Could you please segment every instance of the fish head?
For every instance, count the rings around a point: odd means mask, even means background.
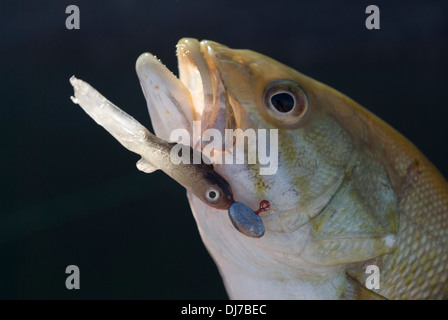
[[[173,131],[181,128],[193,135],[189,145],[198,149],[198,140],[202,150],[207,144],[193,134],[201,134],[211,129],[222,134],[222,153],[234,152],[235,144],[225,147],[225,130],[255,130],[256,137],[263,135],[267,153],[271,152],[271,166],[275,165],[275,174],[262,174],[263,165],[258,162],[238,164],[234,161],[230,163],[223,160],[219,163],[214,163],[215,170],[225,177],[232,187],[235,200],[240,201],[255,209],[261,201],[266,199],[271,202],[271,210],[263,215],[267,229],[284,232],[296,229],[316,215],[341,182],[349,157],[351,146],[349,137],[334,118],[325,109],[325,103],[319,100],[320,83],[268,57],[250,50],[236,50],[212,41],[198,41],[189,37],[179,41],[177,48],[179,67],[179,80],[151,54],[144,54],[137,60],[137,70],[147,102],[155,133],[163,139],[169,139]],[[200,125],[199,130],[194,130],[194,122]],[[269,135],[272,130],[277,134]],[[244,150],[246,159],[248,150]]]
[[[362,126],[353,115],[350,107],[341,112],[341,106],[352,105],[351,100],[333,89],[275,60],[254,51],[233,49],[212,41],[185,38],[179,41],[177,48],[179,78],[175,77],[152,55],[144,54],[137,60],[137,71],[147,102],[155,133],[163,139],[173,139],[172,132],[180,128],[191,135],[190,146],[203,152],[210,151],[209,144],[215,146],[210,153],[214,169],[227,180],[231,187],[235,201],[243,203],[255,211],[264,199],[270,202],[270,210],[258,213],[265,226],[265,236],[256,239],[247,237],[237,232],[226,215],[222,211],[211,208],[189,193],[189,199],[202,239],[220,269],[229,294],[233,298],[299,297],[294,283],[301,277],[297,273],[308,274],[325,268],[338,269],[343,264],[374,257],[385,245],[374,239],[394,231],[394,196],[381,168],[376,172],[376,161],[366,170],[359,164],[372,158],[360,156],[369,152],[369,145],[362,143],[362,129],[350,132],[350,127]],[[388,211],[390,219],[343,216],[358,212],[368,214]],[[243,132],[243,140],[238,140],[238,135],[225,134],[233,131]],[[263,286],[271,288],[267,294],[253,294],[262,291]],[[313,282],[305,291],[311,291],[320,286]],[[339,290],[337,284],[331,283],[328,290]],[[251,158],[250,151],[257,147],[256,155]],[[379,196],[370,190],[383,190]],[[360,191],[364,183],[367,191]],[[238,150],[242,156],[238,163]],[[337,197],[337,205],[331,202]],[[325,294],[318,297],[333,297]],[[389,236],[388,245],[393,242]]]

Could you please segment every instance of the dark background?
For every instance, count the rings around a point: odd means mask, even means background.
[[[448,177],[447,126],[448,16],[447,1],[316,1],[277,0],[264,1],[12,1],[0,4],[0,182],[0,299],[227,299],[219,273],[202,243],[182,187],[160,172],[147,175],[138,171],[135,166],[138,156],[126,150],[69,99],[73,92],[68,80],[73,74],[91,84],[120,107],[150,128],[150,120],[134,67],[137,56],[146,51],[156,54],[172,71],[177,72],[175,45],[180,38],[186,36],[217,41],[234,48],[246,48],[261,52],[341,91],[370,109],[413,141],[444,174]],[[381,11],[381,29],[369,31],[365,27],[365,8],[370,4],[377,4]],[[65,287],[65,268],[72,264],[79,266],[81,273],[81,289],[69,291]],[[81,30],[65,29],[65,7],[73,3],[80,8]]]

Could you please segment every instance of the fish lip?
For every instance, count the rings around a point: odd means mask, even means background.
[[[171,134],[174,130],[180,129],[184,129],[191,133],[192,130],[191,126],[194,120],[193,108],[191,98],[191,91],[155,56],[147,52],[140,55],[136,62],[136,71],[146,102],[154,131],[158,137],[164,140],[170,140]]]
[[[199,42],[197,39],[189,38],[182,38],[178,43],[176,47],[176,52],[178,60],[179,75],[179,79],[190,91],[194,101],[193,105],[195,117],[196,120],[202,120],[203,112],[207,103],[211,103],[213,100],[213,94],[214,90],[211,78],[212,77],[210,69],[203,54],[203,41]]]
[[[201,121],[201,133],[210,128],[218,129],[223,135],[225,129],[233,129],[235,124],[233,116],[233,106],[229,103],[226,90],[220,75],[219,66],[217,55],[221,47],[226,47],[218,43],[207,40],[198,41],[197,39],[187,38],[182,38],[177,45],[177,51],[179,74],[179,79],[190,91],[192,96],[195,119]]]

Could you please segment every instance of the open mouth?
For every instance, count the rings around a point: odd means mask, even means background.
[[[165,140],[170,140],[170,135],[173,130],[180,129],[186,129],[191,135],[193,131],[193,121],[201,121],[201,132],[208,128],[215,128],[223,132],[232,121],[232,108],[227,101],[227,97],[213,60],[213,43],[208,41],[200,41],[189,38],[184,38],[177,44],[177,53],[179,68],[179,78],[166,68],[154,55],[147,53],[142,54],[137,60],[136,69],[147,103],[154,130],[157,136]]]

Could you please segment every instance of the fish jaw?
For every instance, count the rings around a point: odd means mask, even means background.
[[[298,299],[302,300],[323,299],[333,300],[339,298],[346,287],[343,270],[339,267],[318,265],[310,263],[301,257],[301,253],[310,236],[310,230],[307,225],[291,233],[276,234],[268,231],[262,238],[250,238],[236,231],[227,215],[205,205],[194,195],[188,192],[189,201],[203,242],[216,264],[223,280],[229,298],[239,300],[270,299]]]
[[[137,59],[136,66],[137,74],[144,94],[147,102],[148,109],[151,119],[152,125],[156,135],[163,140],[170,140],[171,132],[177,129],[184,129],[191,133],[193,121],[195,117],[192,97],[190,92],[181,81],[164,66],[156,57],[149,53],[144,53]]]
[[[195,136],[191,142],[201,140],[200,133],[211,128],[218,128],[222,133],[226,129],[234,128],[233,112],[230,104],[226,100],[225,91],[219,81],[218,70],[208,63],[204,56],[207,41],[200,41],[190,38],[183,38],[177,45],[177,53],[179,69],[179,78],[166,68],[159,59],[149,53],[141,54],[136,63],[136,71],[145,96],[153,127],[156,135],[165,140],[170,140],[170,133],[177,129],[186,129],[191,136]],[[199,121],[203,125],[197,130],[193,129],[193,121]],[[195,147],[200,149],[200,144],[196,143]]]

